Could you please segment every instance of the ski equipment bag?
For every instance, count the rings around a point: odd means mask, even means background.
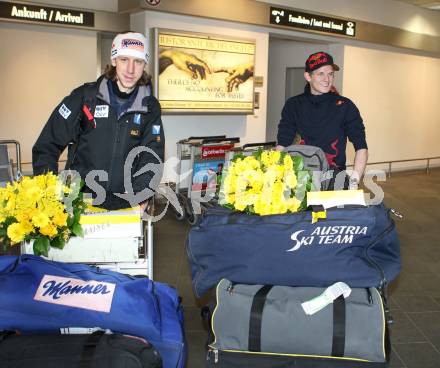
[[[223,277],[237,283],[297,286],[325,287],[339,281],[343,281],[351,287],[381,287],[395,278],[401,268],[400,247],[394,220],[390,217],[390,211],[382,204],[364,207],[360,206],[350,206],[328,209],[325,219],[312,224],[312,211],[304,211],[292,214],[260,216],[234,212],[226,208],[216,207],[208,209],[197,224],[191,228],[187,240],[187,250],[192,272],[192,281],[195,294],[199,297],[215,286]]]
[[[0,300],[0,330],[16,330],[23,334],[49,333],[60,333],[61,328],[76,327],[109,329],[113,332],[131,335],[146,339],[159,351],[165,368],[183,367],[186,357],[186,346],[183,329],[183,314],[179,298],[175,289],[165,284],[153,281],[145,277],[139,278],[82,264],[73,264],[49,261],[37,256],[24,254],[20,256],[0,256],[0,288],[2,296]]]

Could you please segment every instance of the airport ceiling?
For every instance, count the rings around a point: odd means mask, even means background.
[[[426,0],[397,0],[399,1],[414,5],[426,8],[433,10],[440,11],[440,1]]]

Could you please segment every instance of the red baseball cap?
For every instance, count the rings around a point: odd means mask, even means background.
[[[327,53],[321,51],[310,55],[307,59],[305,63],[305,71],[307,72],[311,72],[323,66],[327,65],[331,65],[336,72],[340,69],[338,65],[334,64],[333,57]]]

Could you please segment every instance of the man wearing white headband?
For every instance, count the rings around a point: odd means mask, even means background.
[[[56,107],[43,129],[33,148],[33,164],[34,176],[49,171],[57,173],[59,157],[65,148],[69,147],[66,168],[77,171],[86,182],[85,191],[94,193],[95,204],[108,209],[115,209],[127,207],[136,203],[142,203],[153,194],[160,181],[165,142],[161,119],[160,103],[152,96],[150,78],[144,70],[149,58],[146,38],[140,33],[127,32],[116,36],[113,41],[111,51],[111,65],[107,67],[103,75],[95,82],[85,84],[77,88]],[[138,146],[143,150],[132,157],[128,154]],[[157,170],[142,170],[147,164],[153,164]],[[127,179],[123,177],[131,176],[131,183],[127,186]],[[125,194],[125,200],[115,194]],[[100,195],[105,191],[105,200]]]

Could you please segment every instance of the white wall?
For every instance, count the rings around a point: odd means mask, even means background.
[[[440,136],[440,115],[439,111],[440,93],[440,59],[430,57],[404,54],[404,53],[346,46],[344,54],[344,72],[343,93],[355,101],[362,114],[366,127],[370,156],[370,162],[419,158],[433,156],[440,156],[439,140]]]
[[[333,15],[337,17],[343,17],[391,26],[409,31],[431,35],[440,36],[440,12],[426,9],[399,1],[391,0],[291,0],[259,0],[263,2],[280,5],[297,9],[302,9],[308,12],[318,12]]]
[[[96,79],[97,50],[96,32],[61,28],[9,23],[0,23],[0,64],[2,68],[2,87],[0,91],[0,139],[15,139],[21,143],[23,162],[31,162],[31,148],[52,111],[65,95],[81,84]],[[24,170],[28,171],[31,166],[25,165]]]
[[[51,6],[57,7],[57,6],[69,8],[96,10],[112,12],[118,12],[118,0],[74,0],[76,1],[68,0],[45,0],[43,1],[31,1],[31,3],[41,4]]]
[[[260,142],[265,140],[266,130],[266,116],[268,52],[268,44],[269,36],[267,32],[260,32],[254,27],[227,22],[210,20],[193,17],[184,16],[148,11],[131,15],[131,28],[141,32],[147,32],[151,28],[165,28],[179,30],[214,34],[252,39],[256,39],[255,75],[264,77],[264,86],[255,90],[260,92],[260,108],[256,110],[254,115],[166,115],[162,117],[166,139],[166,159],[176,155],[176,142],[192,135],[197,136],[225,134],[230,137],[241,137],[241,143]],[[175,177],[171,169],[164,174],[164,181],[174,181]]]
[[[276,140],[277,129],[285,99],[286,69],[292,67],[299,67],[304,68],[304,64],[307,57],[312,53],[319,51],[324,51],[329,52],[329,46],[326,44],[313,44],[273,38],[271,38],[269,43],[268,96],[268,109],[266,131],[267,141]],[[336,63],[341,62],[336,59]],[[303,83],[305,86],[305,79]]]

